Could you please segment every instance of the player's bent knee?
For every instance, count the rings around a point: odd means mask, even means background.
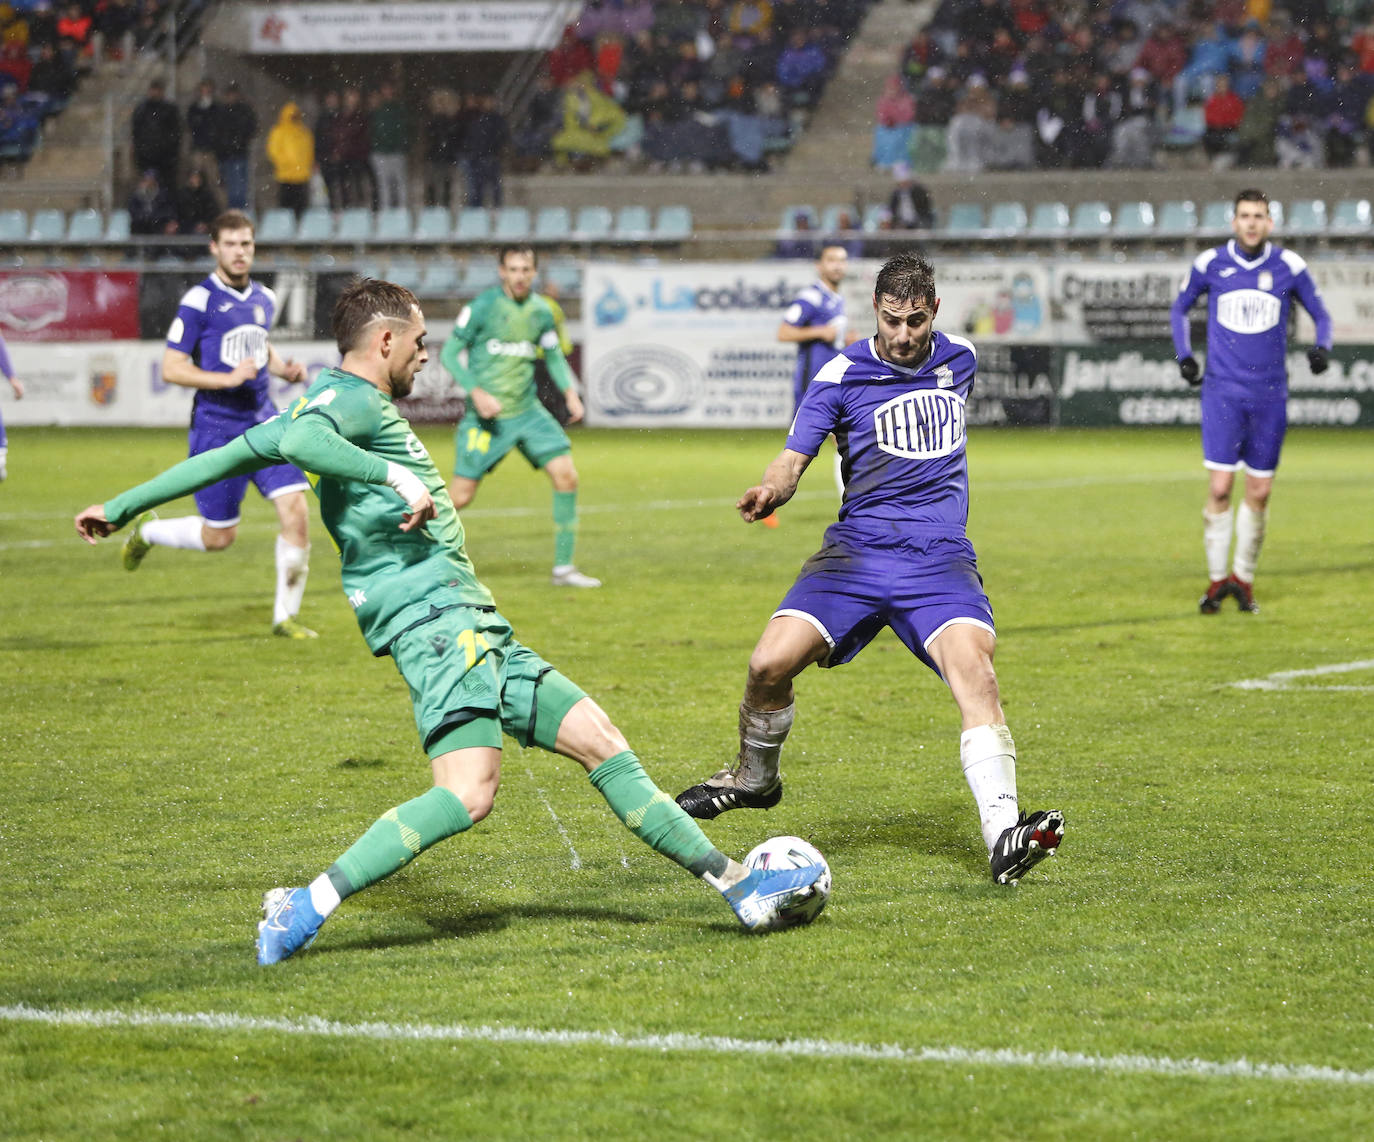
[[[237,528],[232,526],[227,528],[212,528],[207,525],[202,527],[202,540],[207,551],[218,551],[226,549],[233,544],[236,538]]]
[[[584,697],[573,706],[559,726],[555,747],[557,752],[574,760],[589,770],[605,760],[629,749],[627,740],[605,712],[590,697]]]

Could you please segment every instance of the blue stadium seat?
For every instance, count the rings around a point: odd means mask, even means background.
[[[582,265],[576,261],[560,260],[551,262],[543,271],[543,278],[555,287],[561,296],[580,296],[582,281]]]
[[[54,208],[43,208],[35,211],[31,217],[28,241],[40,243],[54,243],[63,241],[66,229],[66,216],[62,210]]]
[[[1324,233],[1327,228],[1327,213],[1324,200],[1301,199],[1294,202],[1285,227],[1286,232],[1292,234],[1311,235]]]
[[[104,231],[104,219],[99,211],[92,209],[74,211],[67,222],[66,241],[70,243],[78,243],[91,244],[100,242]]]
[[[1186,200],[1172,200],[1162,203],[1158,215],[1156,231],[1162,236],[1181,237],[1192,233],[1197,229],[1198,221],[1196,208],[1193,202]]]
[[[1283,227],[1285,224],[1285,210],[1282,201],[1270,199],[1269,208],[1270,215],[1273,220],[1275,227]]]
[[[978,234],[984,229],[984,212],[981,204],[965,202],[957,202],[950,207],[943,223],[939,228],[942,234],[950,236],[973,236]]]
[[[604,242],[611,238],[613,223],[613,215],[610,207],[600,206],[585,206],[578,209],[573,236],[578,241],[589,241]]]
[[[684,205],[664,205],[659,208],[653,232],[653,238],[657,241],[681,241],[690,237],[693,231],[693,220],[690,208]]]
[[[460,281],[459,292],[461,296],[472,297],[485,290],[499,284],[498,268],[493,260],[483,258],[475,260],[470,260],[464,268]]]
[[[385,208],[377,214],[374,238],[377,242],[396,243],[408,243],[412,238],[412,226],[409,210],[403,207]]]
[[[255,236],[259,243],[267,244],[289,242],[294,239],[296,232],[296,217],[292,210],[284,208],[271,208],[265,212],[256,227]]]
[[[1110,233],[1112,225],[1112,214],[1106,203],[1099,201],[1081,202],[1074,207],[1070,227],[1071,236],[1078,238],[1101,237]]]
[[[415,241],[425,243],[433,243],[446,241],[452,236],[453,228],[452,218],[447,208],[440,206],[431,206],[423,209],[418,216],[413,236]]]
[[[1115,218],[1114,231],[1117,236],[1126,237],[1142,237],[1154,234],[1156,226],[1156,218],[1152,204],[1145,201],[1129,201],[1121,204]]]
[[[1024,206],[1019,202],[998,202],[991,207],[987,222],[987,228],[1004,237],[1018,237],[1023,235],[1030,223]]]
[[[840,232],[843,228],[840,223],[843,216],[848,215],[852,222],[855,216],[855,210],[846,204],[832,203],[823,207],[820,212],[820,230],[822,234],[828,235]],[[857,223],[850,228],[858,229]]]
[[[874,233],[880,231],[889,216],[889,210],[884,202],[875,202],[869,204],[864,210],[861,223],[861,229],[866,233]]]
[[[564,206],[546,206],[539,208],[535,217],[533,236],[534,241],[544,243],[567,242],[571,236],[572,228],[570,211]]]
[[[501,207],[497,211],[492,231],[493,238],[504,241],[519,241],[528,240],[531,235],[531,223],[529,211],[522,207]]]
[[[107,218],[104,238],[107,243],[122,242],[127,241],[131,234],[131,222],[128,210],[120,208],[111,211]]]
[[[491,217],[486,209],[478,207],[469,207],[460,209],[457,219],[455,238],[461,242],[473,242],[484,241],[491,237],[492,231]]]
[[[1032,212],[1030,232],[1037,237],[1052,237],[1066,234],[1070,225],[1070,214],[1067,206],[1061,202],[1042,202],[1036,204]]]
[[[1358,235],[1368,233],[1374,223],[1369,199],[1345,199],[1337,203],[1330,217],[1329,228],[1332,233],[1347,235]]]
[[[386,279],[394,283],[405,287],[413,292],[417,290],[422,278],[422,270],[417,260],[413,257],[406,255],[398,255],[391,258],[386,271]]]
[[[374,218],[371,210],[365,207],[351,207],[341,210],[335,234],[335,240],[341,242],[368,242],[374,235]]]
[[[28,233],[28,217],[26,211],[17,209],[0,210],[0,242],[13,243],[26,241]]]
[[[1199,233],[1211,237],[1221,236],[1230,233],[1233,213],[1233,202],[1229,201],[1212,201],[1204,204]]]
[[[450,259],[445,258],[431,261],[424,269],[416,292],[418,296],[425,298],[451,298],[458,295],[461,278],[458,266]]]
[[[1206,130],[1204,111],[1200,105],[1180,107],[1165,127],[1162,141],[1164,146],[1170,149],[1187,150],[1200,143]]]
[[[327,207],[311,207],[304,211],[300,219],[296,238],[300,242],[326,242],[332,239],[334,227],[333,216]]]
[[[640,242],[648,239],[652,232],[652,222],[650,209],[646,206],[630,205],[621,207],[616,215],[613,234],[616,241],[625,242]]]

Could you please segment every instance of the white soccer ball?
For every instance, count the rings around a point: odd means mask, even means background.
[[[810,923],[820,914],[829,899],[832,883],[832,874],[827,861],[817,848],[807,841],[795,836],[785,835],[770,838],[759,844],[746,855],[742,863],[749,869],[772,870],[799,868],[812,864],[820,864],[825,869],[808,896],[778,912],[785,926],[795,926]]]

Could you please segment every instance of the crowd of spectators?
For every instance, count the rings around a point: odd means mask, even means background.
[[[1215,166],[1336,167],[1367,160],[1374,138],[1374,0],[1123,0],[1050,3],[1046,0],[941,0],[930,23],[913,34],[876,104],[872,162],[881,169],[909,161],[920,171],[1079,168],[1147,168],[1155,165],[1160,146],[1200,144]]]
[[[649,0],[591,0],[546,59],[540,85],[512,139],[513,159],[529,170],[550,159],[560,168],[593,169],[615,152],[655,170],[765,169],[769,152],[787,146],[796,124],[819,97],[870,0],[685,0],[654,3]]]

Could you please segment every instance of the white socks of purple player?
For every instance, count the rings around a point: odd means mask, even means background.
[[[307,581],[309,546],[303,548],[295,546],[279,535],[276,540],[276,591],[273,621],[274,625],[299,614]]]
[[[145,542],[158,546],[204,551],[206,550],[202,531],[204,523],[200,516],[191,516],[164,520],[152,520],[142,526],[140,533]]]
[[[739,710],[739,730],[740,744],[738,768],[735,777],[735,785],[752,792],[767,792],[779,777],[781,749],[794,721],[795,703],[776,711],[762,711],[741,702]]]
[[[960,737],[960,754],[963,771],[978,808],[982,834],[990,853],[1003,831],[1017,823],[1018,813],[1015,767],[1016,755],[1014,742],[1007,726],[990,724],[965,730]]]
[[[1225,579],[1227,575],[1227,564],[1230,551],[1232,531],[1232,513],[1230,508],[1221,513],[1212,514],[1205,507],[1203,511],[1204,531],[1204,548],[1209,580],[1215,582]]]
[[[1260,550],[1265,536],[1267,517],[1267,507],[1257,511],[1242,501],[1237,510],[1235,534],[1236,538],[1233,566],[1233,572],[1237,578],[1248,584],[1254,581]]]

